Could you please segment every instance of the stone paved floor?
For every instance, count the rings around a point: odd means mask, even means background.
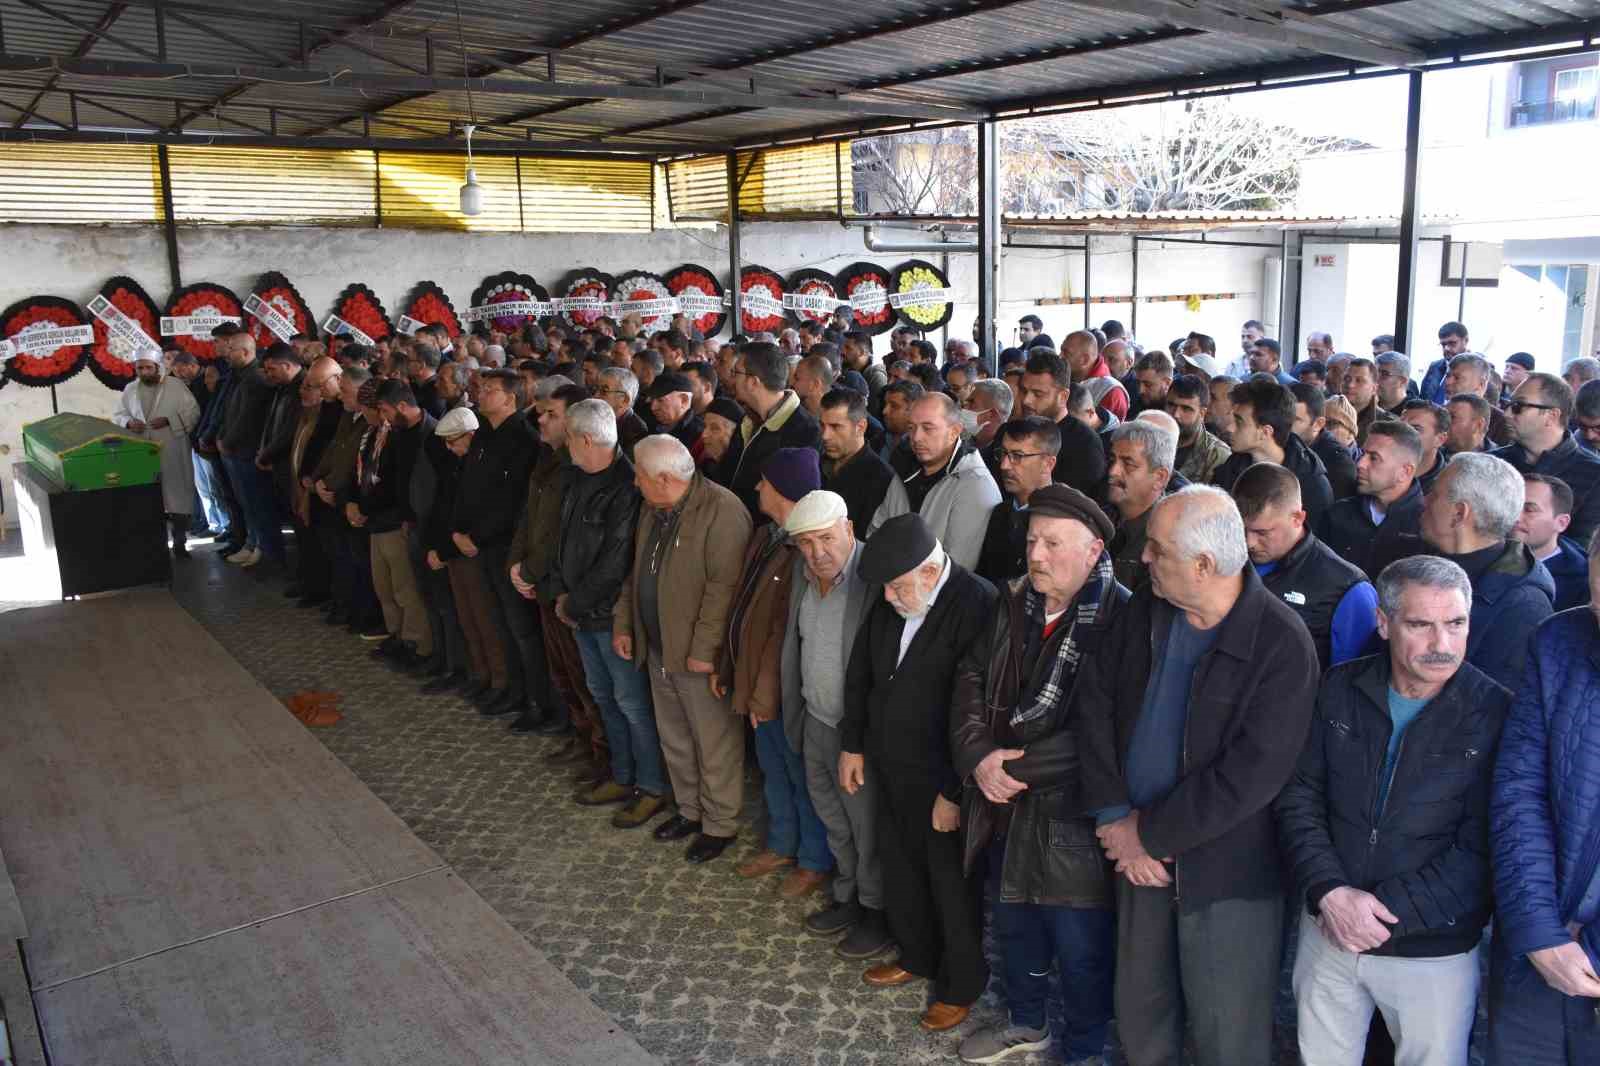
[[[483,719],[457,699],[419,696],[415,683],[368,659],[369,644],[323,624],[317,610],[297,610],[281,596],[281,583],[230,568],[199,544],[192,562],[180,568],[174,593],[219,642],[277,696],[311,688],[341,691],[344,721],[315,734],[521,933],[650,1051],[672,1063],[901,1064],[953,1062],[961,1036],[1002,1017],[996,982],[958,1032],[926,1035],[915,1024],[926,994],[920,982],[891,992],[868,989],[859,979],[863,964],[840,961],[827,943],[804,933],[799,921],[815,903],[789,903],[776,897],[776,879],[754,884],[734,876],[733,869],[757,839],[752,824],[761,807],[758,788],[749,786],[739,845],[713,863],[698,868],[683,862],[679,845],[658,844],[643,830],[619,831],[608,825],[612,808],[586,809],[571,803],[568,774],[551,771],[539,758],[554,741],[510,735],[503,719]],[[1280,1063],[1294,1063],[1291,1006],[1280,996]],[[1055,1051],[1009,1061],[1023,1064],[1060,1063]]]

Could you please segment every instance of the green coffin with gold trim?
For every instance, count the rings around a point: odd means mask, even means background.
[[[71,490],[90,490],[151,484],[157,482],[160,471],[160,445],[132,434],[109,421],[78,413],[63,413],[23,426],[24,455],[35,468],[57,484]]]

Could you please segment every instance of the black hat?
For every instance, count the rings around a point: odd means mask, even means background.
[[[897,516],[884,522],[864,544],[857,572],[864,581],[875,584],[886,584],[917,568],[929,557],[938,542],[931,529],[919,514],[913,512]]]
[[[745,416],[743,410],[737,402],[725,396],[718,396],[711,401],[704,414],[715,414],[724,418],[736,426],[741,424]]]
[[[1088,527],[1093,534],[1107,544],[1111,542],[1115,533],[1114,527],[1104,511],[1081,491],[1064,484],[1053,483],[1033,492],[1029,497],[1027,509],[1030,516],[1039,516],[1076,519]]]
[[[684,374],[674,371],[666,371],[656,376],[646,391],[646,398],[651,400],[663,397],[676,392],[693,393],[693,386],[689,378]]]

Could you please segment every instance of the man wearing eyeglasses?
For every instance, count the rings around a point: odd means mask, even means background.
[[[1600,453],[1600,382],[1586,383],[1577,391],[1575,401],[1575,411],[1571,427],[1580,445],[1594,453]]]
[[[1533,373],[1518,388],[1508,408],[1508,420],[1514,442],[1491,452],[1523,473],[1537,473],[1562,479],[1573,491],[1574,503],[1568,536],[1584,544],[1600,524],[1600,457],[1581,447],[1567,427],[1574,410],[1574,392],[1563,379],[1548,373]]]
[[[1380,406],[1398,418],[1402,407],[1408,398],[1410,381],[1410,361],[1404,354],[1391,351],[1376,356],[1374,361],[1377,369],[1378,402]]]
[[[618,367],[611,367],[600,371],[599,384],[594,397],[607,403],[613,410],[616,420],[619,445],[631,462],[634,444],[649,433],[647,426],[635,411],[634,406],[639,390],[638,380],[631,370]]]
[[[1026,573],[1026,539],[1029,519],[1028,504],[1033,493],[1052,483],[1061,437],[1057,424],[1044,417],[1028,416],[1004,423],[999,432],[997,449],[999,480],[1004,496],[991,512],[975,572],[998,586]]]

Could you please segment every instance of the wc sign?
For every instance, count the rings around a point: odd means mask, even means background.
[[[1314,256],[1314,266],[1321,268],[1332,268],[1336,266],[1336,255],[1332,254],[1318,254]]]

